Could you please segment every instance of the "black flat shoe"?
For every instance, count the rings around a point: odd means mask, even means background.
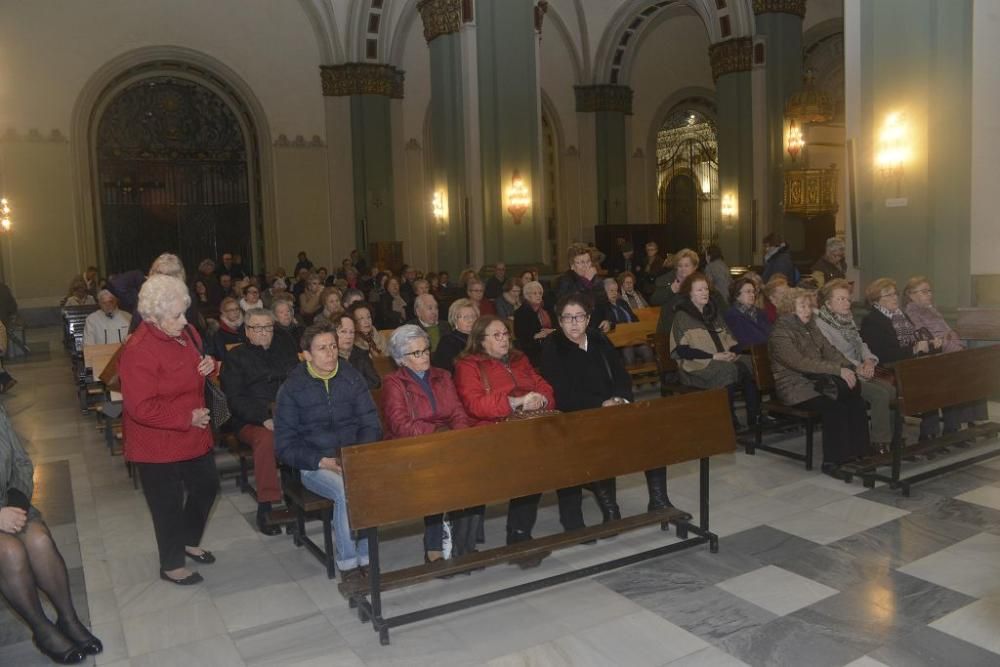
[[[86,659],[86,655],[79,647],[75,646],[62,653],[51,651],[45,648],[38,643],[37,639],[33,638],[33,641],[37,649],[55,663],[60,664],[68,665],[81,663]]]
[[[209,550],[203,550],[203,554],[197,555],[185,551],[187,557],[198,563],[205,564],[212,564],[216,562],[215,556]]]
[[[94,637],[85,643],[76,645],[78,648],[86,654],[91,655],[97,655],[103,652],[103,644],[98,638]]]
[[[203,578],[199,573],[195,572],[181,579],[175,579],[169,576],[163,571],[161,569],[160,578],[166,581],[177,585],[184,586],[194,585],[203,582]]]
[[[82,632],[87,637],[82,640],[74,639],[63,623],[57,621],[57,626],[66,637],[75,643],[78,649],[89,655],[96,655],[103,652],[103,643],[84,626],[80,625],[77,633]]]

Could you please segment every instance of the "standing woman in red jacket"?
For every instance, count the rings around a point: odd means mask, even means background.
[[[466,350],[455,364],[455,384],[466,411],[473,420],[482,423],[500,422],[516,412],[556,408],[553,389],[533,367],[525,354],[511,348],[510,334],[505,322],[495,315],[484,315],[477,320],[470,333]],[[538,504],[541,493],[510,500],[507,522],[507,545],[531,539],[531,531],[536,521]],[[567,525],[565,512],[560,511],[561,519],[566,530],[584,527],[581,514],[578,525]],[[578,487],[574,489],[560,490],[561,507],[571,499],[562,500],[567,493],[581,493]],[[521,567],[529,567],[541,563],[540,558],[520,561]]]
[[[389,341],[389,353],[400,368],[384,378],[382,388],[383,420],[387,440],[471,427],[472,423],[460,401],[450,374],[445,370],[431,366],[430,341],[428,334],[420,326],[404,325],[395,330]],[[475,551],[476,537],[482,517],[478,507],[449,512],[449,519],[452,525],[452,555],[458,556]],[[443,559],[443,514],[425,516],[424,550],[426,563]]]
[[[183,282],[171,276],[155,275],[146,280],[139,293],[138,308],[144,321],[126,343],[119,363],[124,403],[123,423],[126,459],[137,465],[146,499],[152,516],[159,554],[161,579],[181,585],[198,584],[203,578],[185,567],[185,557],[204,564],[215,562],[214,555],[198,546],[218,490],[218,478],[212,453],[213,439],[209,426],[210,416],[205,404],[205,377],[214,371],[214,358],[201,354],[202,342],[194,328],[188,325],[184,314],[190,303],[190,296]]]

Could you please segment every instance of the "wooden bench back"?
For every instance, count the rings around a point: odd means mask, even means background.
[[[653,347],[658,370],[661,375],[675,373],[679,370],[676,361],[670,356],[669,341],[669,335],[662,332],[653,332]]]
[[[757,344],[752,346],[750,352],[752,361],[753,373],[755,382],[758,388],[761,393],[770,393],[774,391],[775,385],[769,355],[768,346],[765,344]]]
[[[964,350],[952,353],[932,355],[901,361],[894,365],[897,384],[897,392],[904,414],[913,415],[937,409],[986,399],[1000,393],[1000,345]]]
[[[344,448],[342,454],[350,521],[354,530],[380,526],[441,512],[495,502],[729,452],[736,448],[726,392],[721,389],[624,405],[549,416],[538,419],[497,424]]]

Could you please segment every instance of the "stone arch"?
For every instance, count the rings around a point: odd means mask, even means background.
[[[137,49],[123,54],[105,64],[92,75],[78,95],[72,114],[71,131],[75,193],[76,227],[80,265],[95,264],[104,266],[99,203],[97,195],[96,130],[103,111],[117,93],[136,81],[158,75],[168,75],[193,81],[207,88],[220,97],[234,111],[243,132],[248,154],[248,175],[255,200],[250,207],[255,266],[276,267],[278,254],[273,160],[271,152],[272,140],[264,109],[250,88],[237,73],[219,61],[201,52],[177,46],[157,46]]]

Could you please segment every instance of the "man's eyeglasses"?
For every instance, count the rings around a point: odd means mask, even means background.
[[[421,348],[423,349],[413,350],[414,351],[404,353],[405,356],[408,356],[414,359],[419,359],[425,356],[430,356],[430,348]]]
[[[575,315],[566,315],[560,316],[560,320],[564,323],[572,323],[577,324],[586,322],[589,316],[585,314],[579,314]]]
[[[247,326],[246,328],[255,332],[260,333],[269,332],[273,332],[275,326],[271,325],[264,325],[262,326]]]

